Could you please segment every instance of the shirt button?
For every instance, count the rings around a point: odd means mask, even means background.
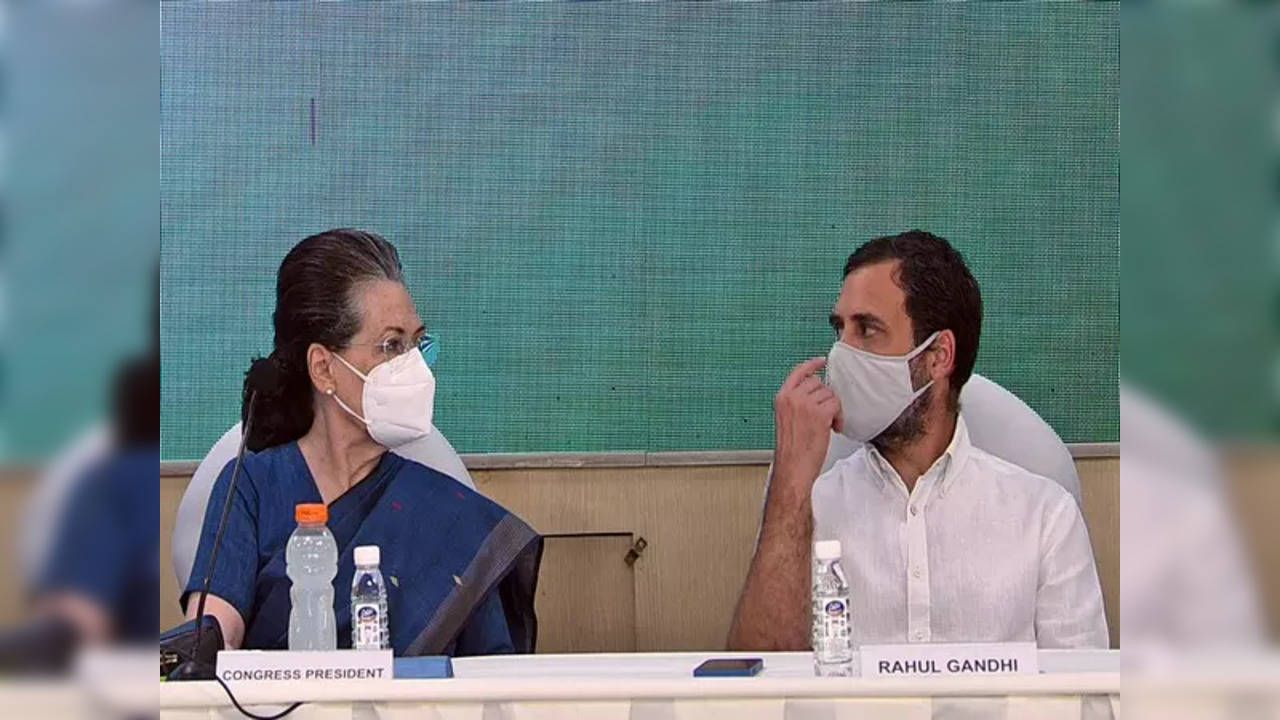
[[[912,570],[912,576],[917,579],[921,578],[922,574],[922,570],[918,567]]]
[[[911,507],[910,505],[910,514],[914,516],[918,514],[918,510],[916,506],[912,505]]]

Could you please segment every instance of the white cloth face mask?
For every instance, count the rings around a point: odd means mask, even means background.
[[[335,394],[330,393],[341,408],[365,424],[372,439],[383,447],[394,448],[425,436],[431,432],[436,380],[420,351],[416,348],[375,366],[366,376],[335,352],[335,357],[364,381],[362,399],[364,416],[358,415]]]
[[[913,401],[932,386],[932,380],[918,390],[913,389],[909,361],[927,349],[939,335],[940,331],[932,334],[909,353],[899,356],[879,355],[858,349],[839,341],[834,344],[828,356],[825,379],[840,400],[843,425],[842,434],[859,444],[869,442],[891,425]]]

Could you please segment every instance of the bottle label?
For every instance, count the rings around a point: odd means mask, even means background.
[[[851,659],[851,648],[849,638],[849,624],[847,598],[829,598],[815,599],[814,608],[813,648],[817,657],[824,662],[844,662]]]
[[[355,641],[352,646],[356,649],[381,649],[381,626],[380,609],[378,603],[360,603],[354,606],[352,615],[353,619]]]

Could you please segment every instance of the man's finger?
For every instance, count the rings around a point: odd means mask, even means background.
[[[793,391],[801,395],[811,395],[820,391],[827,387],[816,377],[811,375],[800,381]]]
[[[838,397],[833,392],[830,397],[822,399],[818,404],[821,409],[833,412],[832,429],[840,433],[843,429],[843,413]]]
[[[811,398],[821,404],[837,398],[834,392],[831,388],[825,385],[821,385],[811,393]]]
[[[786,390],[796,386],[804,379],[811,376],[825,365],[826,361],[826,357],[814,357],[801,363],[794,367],[781,386],[780,390]]]

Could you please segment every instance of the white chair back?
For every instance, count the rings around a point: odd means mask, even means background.
[[[41,473],[21,515],[18,554],[20,572],[25,584],[29,587],[36,583],[44,571],[58,533],[69,501],[87,471],[110,455],[113,445],[111,426],[103,423],[91,427],[75,438],[67,448],[61,451]]]

